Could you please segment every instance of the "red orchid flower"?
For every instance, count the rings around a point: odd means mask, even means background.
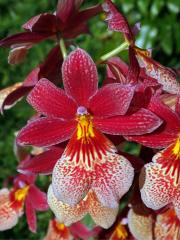
[[[2,189],[0,192],[0,230],[3,231],[11,228],[17,224],[18,220],[18,219],[23,213],[23,208],[25,204],[25,207],[26,215],[29,228],[32,232],[36,232],[36,210],[43,211],[47,210],[48,208],[47,200],[46,198],[46,194],[38,189],[35,185],[34,183],[35,179],[35,175],[31,175],[25,176],[27,175],[20,174],[15,178],[13,186],[13,188],[10,192],[8,189]]]
[[[67,240],[79,238],[86,240],[97,235],[99,228],[95,227],[94,229],[90,230],[84,225],[79,222],[76,223],[71,225],[69,228],[64,225],[64,224],[59,222],[55,219],[51,220],[50,220],[47,234],[44,239],[45,240]]]
[[[62,69],[65,92],[57,88],[45,79],[39,81],[28,97],[29,103],[40,113],[46,116],[29,122],[28,125],[21,130],[17,138],[18,144],[30,144],[38,146],[49,146],[57,144],[71,138],[61,158],[56,164],[53,171],[53,190],[58,200],[72,206],[78,204],[88,192],[91,188],[94,191],[101,203],[108,207],[116,208],[118,205],[118,201],[124,193],[128,191],[133,179],[133,171],[129,162],[123,157],[116,154],[116,149],[112,144],[100,131],[110,134],[141,134],[145,132],[151,132],[161,124],[160,119],[147,110],[143,109],[129,116],[123,116],[127,111],[133,95],[134,89],[127,89],[119,84],[112,84],[104,87],[98,91],[98,84],[96,67],[91,58],[82,49],[78,49],[71,53],[64,63]],[[103,190],[98,186],[102,179],[102,175],[104,184],[101,184]],[[118,168],[125,170],[122,172]],[[67,178],[67,172],[70,176]],[[110,172],[114,172],[113,176]]]
[[[154,94],[156,94],[157,90],[160,91],[159,88],[159,84],[158,86],[155,80],[146,75],[146,74],[141,68],[140,74],[136,76],[136,69],[135,72],[132,68],[131,72],[131,76],[135,76],[133,78],[129,78],[128,76],[128,72],[130,67],[119,58],[117,57],[113,57],[106,62],[107,66],[107,75],[104,84],[113,83],[120,83],[123,85],[125,85],[130,88],[135,87],[135,90],[132,102],[130,108],[136,110],[139,108],[147,108],[151,98]]]
[[[174,210],[171,206],[170,208],[165,211],[161,213],[156,213],[155,216],[151,215],[145,216],[137,214],[133,209],[130,209],[128,215],[128,224],[130,231],[136,239],[141,240],[147,239],[148,240],[154,239],[159,240],[175,240],[180,238],[180,220],[178,219]]]
[[[21,62],[24,58],[28,50],[34,45],[48,38],[55,39],[59,39],[59,35],[63,38],[72,38],[83,32],[87,32],[87,26],[86,24],[87,20],[96,15],[102,10],[100,5],[95,6],[91,8],[80,11],[79,9],[82,2],[82,0],[75,0],[77,1],[69,0],[59,0],[57,6],[56,12],[54,14],[48,13],[43,13],[33,17],[27,22],[22,26],[26,32],[19,33],[5,38],[0,41],[0,47],[11,47],[12,49],[9,56],[9,62],[13,64]]]
[[[62,56],[60,52],[60,48],[58,45],[52,49],[43,63],[38,66],[31,71],[24,81],[23,83],[19,82],[11,86],[4,89],[0,90],[0,109],[2,113],[4,109],[7,109],[11,107],[19,100],[29,92],[36,84],[39,80],[40,79],[44,77],[49,79],[51,82],[56,83],[60,83],[62,82],[61,77],[61,67],[63,60]]]
[[[161,102],[158,98],[154,98],[148,108],[161,118],[165,120],[164,124],[152,134],[143,135],[138,137],[134,136],[129,137],[128,140],[133,140],[150,147],[159,148],[165,148],[154,156],[151,163],[146,164],[142,173],[142,181],[140,181],[142,186],[141,191],[141,195],[142,199],[147,206],[148,207],[156,210],[161,208],[165,206],[171,202],[174,206],[178,216],[180,218],[180,157],[180,117],[179,112],[175,112],[166,105]]]
[[[127,19],[119,12],[111,1],[112,0],[105,0],[105,3],[103,4],[103,8],[107,15],[108,28],[113,31],[122,32],[124,35],[125,41],[128,42],[129,46],[129,51],[130,69],[128,73],[130,80],[131,78],[131,71],[134,67],[135,68],[138,76],[138,64],[139,63],[140,67],[144,68],[145,71],[147,75],[157,80],[157,81],[161,86],[162,84],[163,90],[164,90],[170,93],[176,94],[180,94],[180,85],[178,81],[176,80],[177,74],[177,72],[165,67],[151,58],[150,53],[146,50],[141,49],[136,46],[135,43],[135,35],[128,23]]]
[[[138,135],[152,131],[158,127],[161,123],[160,119],[158,118],[148,110],[142,109],[130,115],[123,116],[127,111],[133,95],[134,89],[128,90],[119,84],[111,84],[98,91],[97,86],[97,73],[95,65],[87,53],[80,49],[77,49],[67,58],[63,65],[62,70],[65,92],[57,88],[48,81],[44,79],[40,80],[28,97],[29,103],[42,114],[46,116],[30,122],[20,132],[17,138],[18,144],[30,144],[38,146],[49,146],[57,144],[71,138],[61,158],[56,164],[53,173],[53,187],[54,193],[58,199],[67,204],[72,205],[78,204],[83,197],[91,189],[96,193],[99,200],[107,207],[117,207],[119,198],[130,188],[133,177],[132,168],[128,161],[123,157],[115,154],[116,150],[112,144],[100,131],[109,134],[126,134],[128,135],[133,133]],[[105,184],[101,184],[103,191],[98,185],[102,180],[101,175]],[[119,168],[124,169],[124,171],[119,171]],[[68,171],[70,177],[66,177]],[[113,175],[109,174],[113,171]],[[125,181],[124,186],[121,185]]]

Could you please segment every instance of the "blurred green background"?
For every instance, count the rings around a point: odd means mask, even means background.
[[[144,48],[153,48],[153,57],[164,65],[180,69],[180,62],[178,62],[178,57],[180,53],[180,25],[178,20],[178,16],[180,8],[180,0],[116,0],[115,2],[120,10],[125,14],[131,25],[140,22],[142,26],[141,31],[137,37],[137,45]],[[2,186],[3,181],[10,176],[16,174],[16,169],[17,161],[13,151],[14,133],[20,129],[26,122],[33,112],[30,106],[23,100],[10,110],[5,111],[4,115],[0,117],[0,186]],[[54,12],[56,5],[56,0],[27,0],[18,1],[14,0],[0,0],[0,38],[4,38],[8,35],[21,31],[21,25],[33,16],[43,12]],[[17,82],[23,81],[25,77],[36,65],[42,61],[54,44],[52,41],[46,41],[34,47],[30,50],[26,59],[21,65],[11,66],[7,64],[8,49],[0,49],[0,89]],[[122,41],[122,37],[120,33],[112,33],[107,31],[107,27],[105,23],[103,14],[89,21],[90,34],[77,37],[75,43],[89,52],[94,60],[98,60],[99,57],[118,46]],[[19,220],[19,224],[11,230],[6,232],[0,233],[0,239],[42,239],[45,234],[49,219],[52,214],[49,212],[38,214],[38,234],[33,234],[28,231],[27,225],[24,216]],[[46,190],[47,178],[41,176],[38,181],[38,185]],[[103,1],[84,1],[83,8]],[[99,72],[101,79],[104,68],[100,67]],[[119,55],[127,60],[127,54],[123,53]]]

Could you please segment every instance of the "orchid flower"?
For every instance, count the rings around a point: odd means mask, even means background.
[[[178,110],[174,111],[166,105],[161,102],[158,98],[153,98],[150,104],[149,109],[159,116],[160,118],[164,119],[164,124],[152,134],[148,134],[140,136],[131,136],[127,138],[130,140],[136,141],[146,146],[157,148],[164,148],[153,157],[152,162],[145,165],[140,178],[141,191],[141,195],[142,199],[146,206],[155,210],[159,209],[171,203],[174,205],[176,211],[179,218],[180,218],[180,164],[179,162],[180,158],[180,140],[179,136],[180,132],[180,118]]]
[[[163,90],[164,90],[170,93],[176,94],[180,94],[180,85],[178,81],[176,80],[177,74],[177,72],[162,65],[150,57],[151,54],[146,50],[141,49],[136,46],[135,43],[135,35],[133,31],[129,25],[127,20],[117,9],[114,5],[111,0],[105,0],[105,3],[103,4],[103,8],[107,15],[108,28],[113,31],[122,32],[124,36],[125,40],[128,44],[129,48],[129,54],[130,68],[128,72],[129,77],[131,80],[131,70],[135,68],[138,76],[139,69],[138,68],[138,64],[139,62],[139,66],[145,70],[146,74],[152,78],[156,79],[157,82],[162,86]]]
[[[12,49],[9,55],[9,63],[15,64],[21,62],[24,58],[28,50],[38,43],[49,38],[52,39],[58,39],[61,34],[61,38],[72,38],[83,32],[87,32],[87,20],[96,15],[101,11],[101,5],[94,6],[91,8],[80,11],[79,8],[83,1],[79,0],[74,1],[72,0],[59,0],[57,6],[56,10],[54,14],[50,13],[43,13],[33,17],[29,20],[22,26],[25,32],[19,33],[5,38],[0,41],[0,47],[11,47]]]
[[[155,217],[152,215],[145,216],[137,214],[133,209],[130,209],[128,215],[128,224],[130,231],[135,238],[139,240],[145,240],[143,239],[152,240],[154,239],[159,240],[176,240],[180,238],[180,221],[177,217],[173,208],[171,206],[170,208],[161,213],[157,213],[156,212]]]
[[[70,54],[63,64],[62,69],[62,73],[65,91],[57,88],[46,79],[41,79],[28,96],[28,102],[43,116],[33,121],[30,121],[20,132],[17,137],[17,143],[23,145],[28,144],[46,147],[56,145],[71,138],[63,154],[54,167],[52,177],[52,183],[48,195],[53,194],[56,204],[65,205],[71,207],[77,206],[88,197],[88,192],[91,192],[97,198],[96,203],[108,208],[117,208],[119,199],[128,191],[132,183],[134,172],[132,167],[128,160],[122,156],[118,155],[115,146],[101,133],[113,134],[117,135],[122,134],[128,135],[135,134],[139,135],[145,133],[154,131],[162,122],[158,117],[148,110],[142,109],[130,115],[125,115],[128,109],[134,92],[134,88],[129,89],[119,84],[110,84],[101,88],[98,92],[98,80],[96,67],[89,55],[81,49],[77,49]],[[51,208],[53,204],[52,197],[48,197]]]
[[[46,13],[40,14],[32,18],[26,23],[22,27],[27,31],[25,32],[16,34],[8,37],[4,39],[0,40],[0,47],[11,47],[12,49],[9,54],[9,63],[13,64],[20,63],[25,57],[29,49],[38,43],[49,38],[53,39],[57,41],[57,45],[52,49],[48,55],[46,60],[41,64],[32,70],[23,82],[18,82],[11,86],[4,89],[0,90],[0,110],[2,113],[4,109],[8,109],[24,96],[33,88],[40,78],[47,78],[54,83],[61,83],[61,75],[60,71],[63,60],[62,54],[60,50],[59,41],[59,37],[61,34],[61,38],[72,38],[83,32],[87,32],[87,21],[92,17],[98,14],[101,10],[101,6],[99,5],[80,11],[79,9],[81,4],[84,1],[78,0],[74,1],[70,0],[70,1],[59,0],[57,5],[57,9],[54,14]]]
[[[25,211],[29,228],[32,232],[36,232],[36,210],[43,211],[47,210],[48,208],[47,200],[46,198],[46,194],[38,189],[35,185],[34,183],[35,179],[34,175],[25,176],[27,175],[20,174],[15,178],[13,187],[10,191],[6,188],[3,188],[0,192],[0,231],[3,231],[9,229],[13,227],[17,224],[19,217],[23,215],[23,210],[25,205]]]
[[[69,227],[67,227],[62,223],[56,220],[58,219],[53,219],[52,221],[51,219],[49,223],[47,235],[45,236],[44,240],[67,240],[79,238],[86,240],[87,240],[91,237],[95,237],[97,234],[99,230],[99,228],[95,227],[94,229],[90,230],[84,225],[82,223],[78,222],[74,224]]]

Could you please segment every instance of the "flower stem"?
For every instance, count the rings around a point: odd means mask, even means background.
[[[112,57],[124,50],[129,46],[129,43],[127,42],[123,42],[122,44],[115,49],[114,49],[110,52],[109,52],[106,54],[100,57],[100,62],[104,61],[110,58],[111,57]]]
[[[62,37],[59,42],[61,51],[62,53],[63,58],[64,60],[67,56],[67,52],[66,47],[64,41],[64,40]]]

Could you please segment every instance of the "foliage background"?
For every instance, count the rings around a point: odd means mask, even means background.
[[[131,25],[140,22],[142,26],[141,31],[137,38],[137,43],[140,47],[149,48],[153,48],[153,57],[164,65],[180,69],[180,62],[178,62],[178,56],[180,53],[180,26],[178,20],[178,15],[180,7],[180,2],[177,0],[114,0],[118,7],[127,17]],[[14,133],[20,129],[26,122],[28,118],[32,115],[33,111],[29,105],[23,100],[10,110],[6,111],[4,115],[0,117],[0,186],[2,186],[3,181],[16,173],[16,169],[17,161],[13,151]],[[28,0],[30,1],[23,0],[19,1],[11,0],[0,0],[0,38],[4,38],[8,35],[21,31],[21,25],[33,16],[43,12],[54,12],[57,0]],[[26,75],[38,64],[42,61],[54,44],[52,41],[46,41],[31,49],[24,63],[16,66],[11,66],[7,64],[8,49],[0,49],[0,89],[17,82],[23,81]],[[104,16],[102,14],[89,21],[90,35],[81,35],[75,41],[76,44],[85,49],[90,53],[94,60],[98,60],[99,57],[117,46],[122,42],[122,38],[121,34],[108,32],[106,24],[104,22]],[[21,218],[18,225],[11,230],[0,233],[0,240],[7,239],[42,239],[46,231],[49,219],[52,215],[50,212],[38,214],[38,229],[37,234],[31,234],[28,230],[25,217]],[[38,180],[38,185],[46,190],[48,178],[41,176]],[[82,7],[90,6],[103,1],[93,0],[86,0]],[[99,72],[101,80],[105,69],[104,68],[100,67]],[[120,55],[127,60],[127,54],[124,53]],[[89,218],[87,218],[85,223],[89,224]]]

